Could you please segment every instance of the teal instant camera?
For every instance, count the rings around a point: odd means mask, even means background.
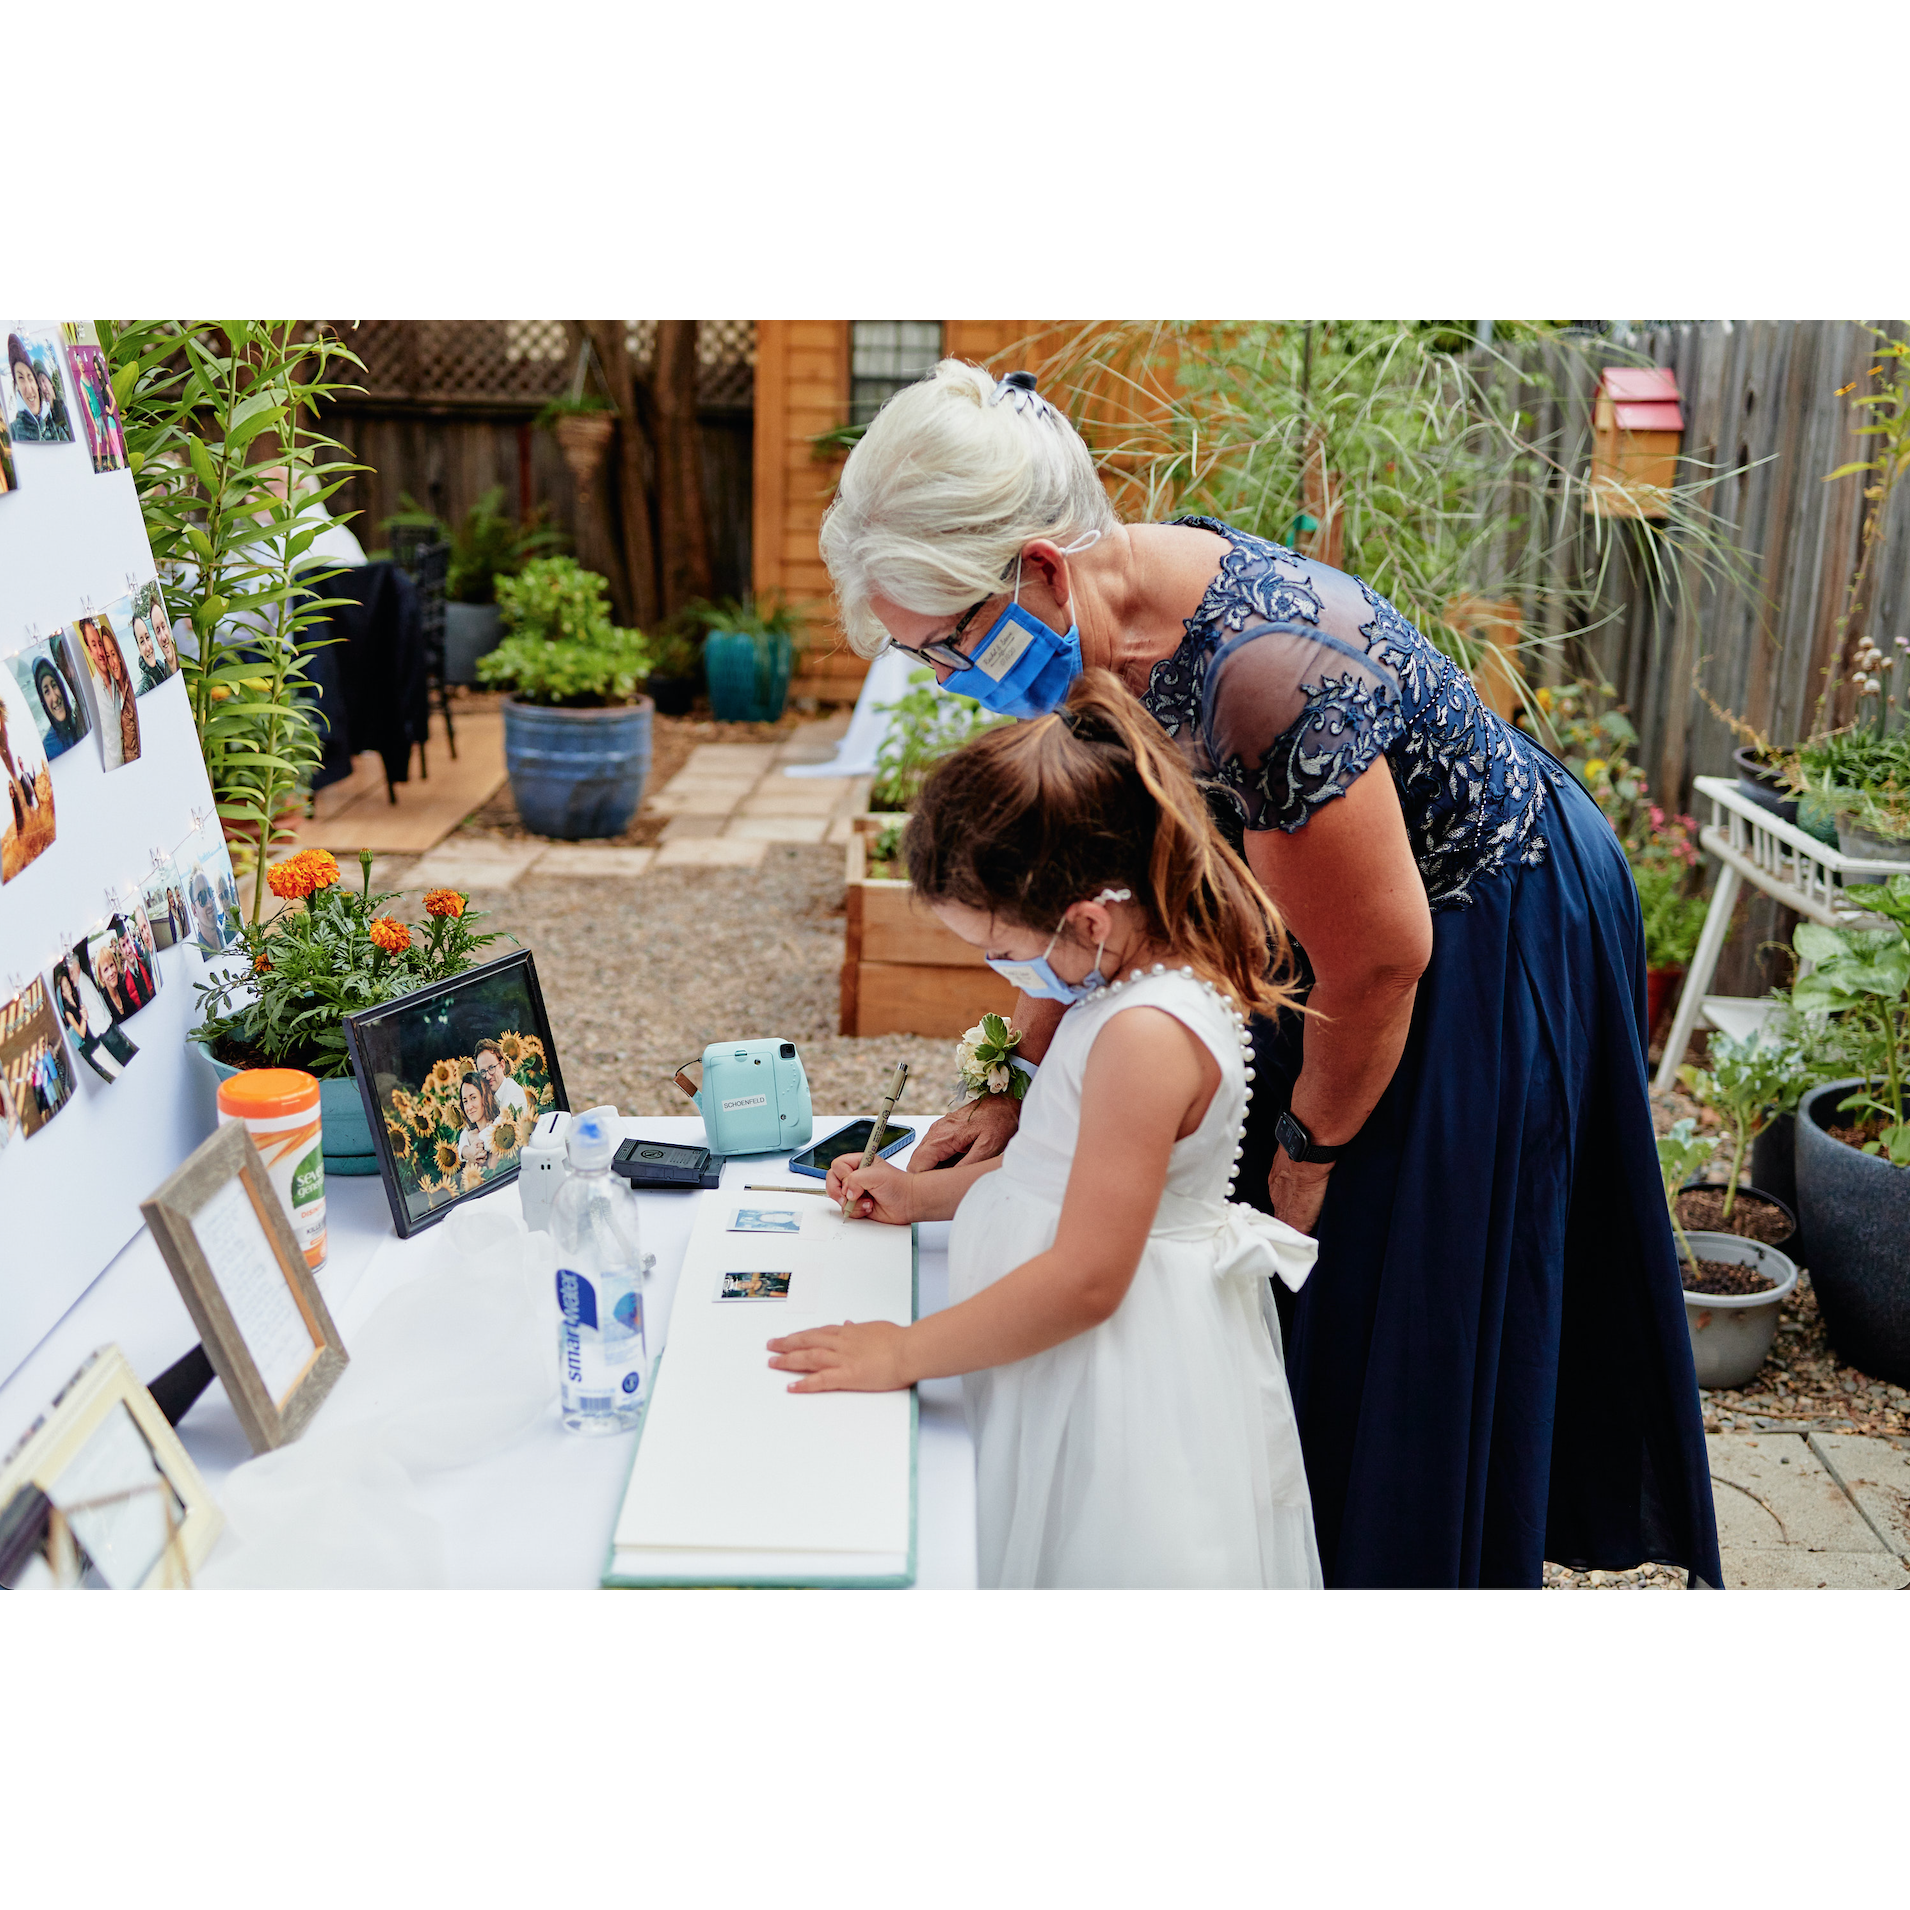
[[[706,1144],[712,1152],[724,1156],[787,1152],[808,1146],[813,1137],[813,1116],[809,1084],[795,1045],[785,1040],[762,1038],[707,1045],[699,1063],[687,1063],[674,1072],[673,1080],[696,1103],[705,1124]],[[701,1067],[701,1087],[693,1086],[685,1072],[693,1064]]]

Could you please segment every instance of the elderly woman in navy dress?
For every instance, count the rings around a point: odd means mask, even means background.
[[[919,654],[947,687],[1016,717],[1053,707],[1082,666],[1112,669],[1186,753],[1303,952],[1310,1012],[1255,1026],[1257,1093],[1237,1193],[1320,1238],[1320,1265],[1294,1307],[1287,1357],[1329,1586],[1537,1586],[1543,1560],[1610,1569],[1658,1559],[1721,1582],[1706,1453],[1674,1252],[1658,1180],[1645,1071],[1642,932],[1635,887],[1612,831],[1573,777],[1481,705],[1466,675],[1359,579],[1212,519],[1121,525],[1077,434],[1022,373],[1003,380],[948,360],[888,404],[850,457],[821,537],[852,643],[869,655],[889,644]],[[1017,1111],[1005,1095],[973,1103],[925,1136],[914,1165],[1001,1151]],[[1014,1018],[1036,1063],[1059,1023],[1056,1003],[1022,1000]]]

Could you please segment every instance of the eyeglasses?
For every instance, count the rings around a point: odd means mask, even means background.
[[[990,599],[986,597],[969,608],[955,624],[946,638],[933,639],[918,648],[904,644],[891,636],[890,647],[931,664],[937,664],[956,672],[965,671],[975,667],[974,659],[956,647],[972,620]]]

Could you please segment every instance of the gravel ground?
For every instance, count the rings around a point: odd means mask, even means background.
[[[843,852],[839,846],[771,844],[757,869],[690,868],[652,870],[635,879],[540,879],[533,871],[510,890],[473,898],[492,927],[511,931],[533,949],[571,1106],[612,1103],[631,1114],[688,1114],[694,1111],[668,1077],[712,1041],[751,1036],[784,1037],[799,1044],[817,1111],[871,1112],[897,1060],[911,1063],[901,1111],[931,1119],[943,1112],[953,1077],[953,1042],[919,1037],[844,1038],[835,1033],[843,947]]]

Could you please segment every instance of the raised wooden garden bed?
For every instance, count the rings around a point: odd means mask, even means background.
[[[846,862],[846,946],[841,978],[840,1033],[863,1036],[905,1033],[956,1039],[986,1011],[1009,1013],[1016,991],[985,966],[980,952],[958,939],[920,902],[908,881],[869,876],[868,853],[874,837],[896,817],[866,814],[852,819]]]

